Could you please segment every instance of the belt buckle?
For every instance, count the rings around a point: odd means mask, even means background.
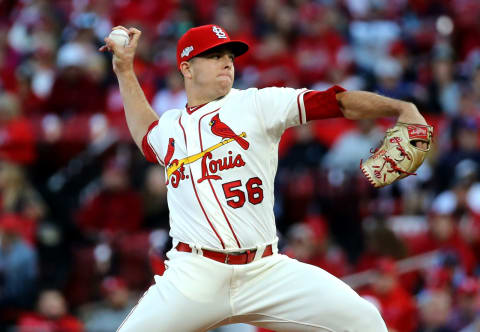
[[[226,254],[224,263],[227,264],[229,263],[229,254]]]

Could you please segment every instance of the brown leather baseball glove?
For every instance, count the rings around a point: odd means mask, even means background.
[[[415,171],[420,167],[424,160],[429,149],[430,151],[433,132],[433,127],[426,125],[414,124],[410,124],[398,122],[394,127],[387,130],[382,145],[373,151],[371,156],[365,162],[361,161],[360,166],[363,173],[374,187],[379,188],[410,175],[416,175]],[[424,149],[417,147],[417,142],[426,142],[428,148]]]

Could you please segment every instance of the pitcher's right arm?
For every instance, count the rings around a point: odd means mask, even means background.
[[[135,53],[141,33],[139,29],[131,28],[127,29],[118,25],[111,30],[121,29],[127,32],[130,37],[130,43],[125,47],[116,45],[111,39],[105,38],[106,45],[103,46],[98,50],[103,51],[109,50],[113,51],[113,69],[117,77],[124,107],[127,124],[132,137],[138,147],[142,152],[142,140],[152,122],[158,120],[158,117],[148,102],[135,74],[133,64]]]

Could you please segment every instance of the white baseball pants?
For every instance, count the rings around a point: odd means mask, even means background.
[[[229,265],[217,262],[194,253],[178,252],[173,249],[168,253],[167,270],[163,276],[155,276],[156,283],[147,291],[120,327],[118,332],[179,332],[206,331],[226,324],[245,323],[278,331],[365,332],[387,332],[387,328],[377,309],[340,280],[320,268],[299,262],[284,255],[276,254],[255,261],[245,265]]]

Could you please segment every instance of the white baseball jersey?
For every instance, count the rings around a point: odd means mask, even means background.
[[[308,120],[341,115],[335,94],[343,89],[336,86],[323,92],[285,88],[274,88],[238,90],[234,88],[224,97],[201,106],[169,110],[151,125],[143,141],[143,151],[147,159],[164,165],[166,170],[170,216],[170,234],[175,244],[179,241],[205,248],[227,250],[247,249],[276,241],[276,229],[273,211],[274,197],[274,181],[278,160],[278,145],[283,132],[289,127],[304,123]]]
[[[334,87],[324,92],[278,88],[232,90],[227,96],[202,106],[170,110],[151,125],[142,142],[142,148],[147,159],[166,166],[171,233],[175,243],[181,241],[201,249],[214,249],[226,252],[257,248],[254,260],[247,264],[229,265],[203,256],[204,250],[183,251],[174,248],[167,253],[165,274],[155,276],[155,283],[144,295],[119,328],[118,332],[155,331],[205,331],[233,323],[246,323],[279,331],[337,331],[388,332],[377,309],[340,280],[320,268],[297,261],[275,251],[276,231],[273,212],[273,190],[279,140],[285,129],[312,119],[336,116],[342,114],[334,94],[344,89]],[[270,243],[273,253],[267,256],[260,255]]]

